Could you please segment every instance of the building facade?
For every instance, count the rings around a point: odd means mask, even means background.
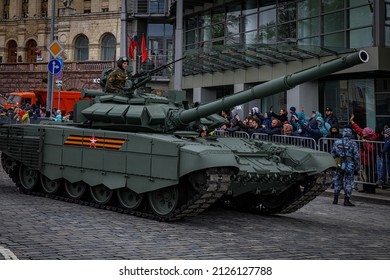
[[[51,57],[47,47],[53,40],[57,40],[64,50],[58,57],[64,61],[63,73],[64,87],[68,90],[99,87],[98,82],[102,70],[106,67],[115,67],[115,61],[122,55],[129,55],[128,49],[131,39],[133,43],[138,39],[134,54],[133,64],[134,72],[147,70],[166,64],[173,55],[173,24],[168,22],[168,1],[90,0],[77,1],[43,0],[0,0],[0,93],[27,90],[34,88],[43,88],[47,86],[47,64]],[[167,90],[169,78],[172,74],[171,69],[166,69],[156,75],[148,87]],[[141,63],[141,40],[144,36],[149,55],[147,62]],[[51,21],[53,12],[55,21],[54,28],[54,38],[51,38]],[[121,53],[121,47],[126,51]]]
[[[117,0],[63,1],[56,0],[54,8],[55,14],[55,21],[54,36],[65,50],[61,57],[66,61],[107,60],[113,60],[119,51],[121,1]],[[53,39],[50,37],[52,9],[52,0],[22,0],[18,1],[0,0],[0,12],[2,16],[0,28],[0,60],[4,63],[31,62],[47,61],[50,57],[47,47]]]
[[[323,115],[325,107],[331,107],[343,126],[349,122],[349,117],[353,112],[362,126],[381,127],[385,124],[390,124],[390,90],[389,86],[390,54],[390,1],[378,0],[374,1],[358,0],[276,0],[254,1],[207,1],[203,5],[191,3],[184,10],[184,53],[190,58],[183,68],[183,88],[192,93],[194,100],[201,103],[251,87],[255,85],[320,63],[358,49],[365,49],[370,55],[369,63],[343,71],[320,80],[302,84],[291,90],[245,104],[241,108],[244,116],[252,106],[259,107],[265,113],[271,105],[275,111],[292,106],[299,108],[304,107],[307,115],[311,115],[311,110],[320,111]]]

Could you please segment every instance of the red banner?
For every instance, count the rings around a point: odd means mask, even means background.
[[[142,54],[141,61],[143,63],[147,61],[148,57],[148,52],[146,46],[145,39],[144,35],[142,35],[141,50]]]

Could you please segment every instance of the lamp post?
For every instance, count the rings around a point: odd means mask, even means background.
[[[53,97],[54,79],[54,74],[49,71],[48,72],[48,83],[47,92],[46,109],[49,110],[50,114],[52,113],[52,101]],[[55,15],[55,0],[53,0],[51,1],[52,5],[51,20],[50,40],[50,42],[53,42],[54,40],[54,35]],[[50,52],[50,61],[54,58]]]

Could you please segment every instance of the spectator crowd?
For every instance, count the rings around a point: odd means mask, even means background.
[[[72,112],[68,112],[64,117],[62,111],[55,108],[53,108],[52,112],[49,111],[44,107],[33,104],[31,105],[27,103],[19,107],[12,107],[8,109],[4,108],[5,107],[0,108],[0,117],[1,123],[11,123],[24,124],[28,124],[32,122],[32,120],[37,120],[43,118],[49,120],[61,122],[62,121],[68,121],[72,119]]]
[[[268,111],[263,113],[259,111],[259,107],[253,107],[242,121],[238,114],[233,116],[226,111],[221,112],[221,116],[228,120],[223,125],[213,131],[207,133],[212,134],[229,134],[240,131],[246,132],[250,136],[256,133],[270,135],[281,135],[294,136],[314,139],[317,144],[320,138],[331,138],[335,141],[344,137],[346,142],[348,140],[358,140],[358,157],[345,156],[345,160],[355,161],[353,165],[357,168],[352,168],[348,175],[348,180],[358,173],[364,182],[369,174],[375,173],[376,178],[376,186],[369,183],[363,183],[361,192],[375,193],[375,187],[390,187],[390,185],[387,179],[390,174],[390,159],[389,155],[390,143],[390,129],[386,124],[381,131],[376,132],[370,127],[361,127],[356,123],[354,114],[351,115],[349,124],[341,128],[337,117],[333,112],[332,108],[328,107],[325,110],[325,115],[313,110],[309,116],[306,115],[303,107],[298,111],[296,107],[291,106],[288,111],[283,108],[276,114],[270,106]],[[337,179],[338,189],[340,189],[340,179],[342,177],[339,172]],[[351,133],[341,133],[346,129],[350,129]],[[372,142],[377,141],[383,142],[382,146]],[[360,164],[356,165],[356,158],[359,158]],[[345,182],[342,184],[350,186],[351,182]],[[351,204],[348,199],[346,205],[350,206]],[[335,157],[340,155],[332,154]],[[328,151],[332,152],[332,148]],[[339,143],[344,143],[340,140]]]
[[[286,109],[281,109],[278,114],[273,111],[271,106],[267,112],[261,113],[257,107],[253,107],[247,116],[242,121],[238,115],[232,116],[225,111],[221,112],[221,116],[228,120],[224,125],[217,129],[217,131],[226,131],[230,133],[238,131],[243,131],[251,135],[255,133],[262,133],[270,135],[286,135],[312,138],[317,141],[322,137],[331,137],[337,138],[341,137],[339,130],[340,129],[337,117],[333,114],[333,110],[330,108],[326,108],[326,112],[324,117],[319,111],[312,111],[311,115],[307,117],[303,107],[298,112],[295,106],[291,106],[288,113]]]

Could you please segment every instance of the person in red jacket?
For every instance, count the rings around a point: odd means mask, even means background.
[[[375,164],[376,158],[376,146],[370,141],[379,141],[380,135],[370,128],[366,127],[362,129],[358,124],[354,122],[354,114],[352,114],[350,120],[351,125],[352,129],[356,132],[362,142],[360,143],[359,148],[360,152],[360,156],[362,168],[367,176],[368,176],[370,170],[376,170]],[[363,184],[363,190],[360,192],[375,193],[375,185],[367,184]]]

